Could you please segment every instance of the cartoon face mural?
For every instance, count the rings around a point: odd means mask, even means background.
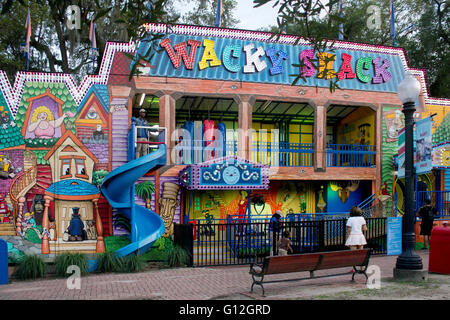
[[[165,226],[166,230],[163,236],[167,237],[173,235],[173,220],[175,213],[175,209],[179,204],[178,198],[178,193],[179,187],[177,184],[169,182],[163,182],[163,190],[162,195],[159,201],[160,205],[160,215],[164,221]]]
[[[61,126],[64,120],[68,115],[64,114],[56,120],[53,115],[50,111],[50,109],[45,106],[41,106],[35,109],[31,117],[30,123],[27,130],[30,133],[34,133],[36,138],[50,139],[55,137],[56,130]]]

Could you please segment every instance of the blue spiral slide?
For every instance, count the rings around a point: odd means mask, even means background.
[[[116,253],[120,258],[135,252],[139,254],[146,252],[160,236],[164,235],[165,229],[164,222],[160,216],[154,212],[139,205],[135,204],[135,182],[153,168],[157,166],[166,164],[166,144],[160,144],[157,150],[147,155],[129,162],[113,170],[105,177],[101,187],[101,191],[112,207],[117,209],[123,214],[130,219],[131,229],[131,243],[117,250]]]

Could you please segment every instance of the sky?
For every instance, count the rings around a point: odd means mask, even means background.
[[[261,28],[277,25],[277,14],[278,10],[276,8],[272,8],[274,2],[270,2],[260,7],[256,8],[253,7],[253,0],[237,0],[238,4],[235,13],[236,18],[241,21],[240,22],[237,27],[240,29],[257,30]]]
[[[241,22],[235,27],[239,29],[256,30],[267,27],[277,25],[277,14],[278,10],[271,7],[276,2],[272,1],[258,8],[254,8],[253,0],[236,0],[237,6],[234,11],[235,17]],[[182,14],[192,9],[192,5],[182,0],[183,5],[177,5],[177,9],[181,11],[180,13]],[[181,8],[185,8],[184,10]]]

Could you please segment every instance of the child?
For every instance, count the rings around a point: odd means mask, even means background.
[[[289,253],[287,252],[293,253],[293,250],[291,246],[290,245],[290,232],[286,230],[286,231],[283,232],[283,235],[281,240],[279,243],[279,255],[282,256],[286,255]]]
[[[350,217],[347,222],[346,227],[347,225],[347,239],[345,245],[349,247],[352,250],[363,249],[363,246],[367,244],[363,231],[367,231],[366,221],[361,215],[361,208],[355,206],[350,209]]]

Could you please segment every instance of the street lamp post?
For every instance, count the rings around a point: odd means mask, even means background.
[[[418,98],[420,93],[420,82],[408,71],[405,75],[405,77],[398,87],[398,95],[403,104],[403,111],[405,119],[405,193],[404,197],[405,201],[405,211],[402,220],[402,253],[397,259],[394,271],[394,276],[400,278],[403,270],[407,273],[411,270],[421,270],[423,266],[421,257],[415,251],[415,224],[414,203],[415,199],[414,184],[415,177],[414,162],[413,137],[414,122],[415,102]]]

